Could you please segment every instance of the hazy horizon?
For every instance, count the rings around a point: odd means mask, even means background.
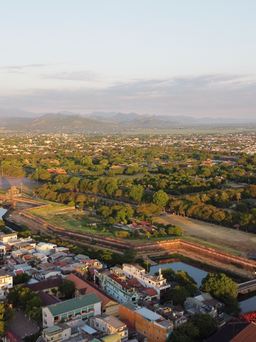
[[[254,119],[256,104],[256,47],[254,43],[256,2],[251,0],[245,2],[232,0],[208,2],[203,1],[193,2],[188,0],[173,2],[147,0],[123,2],[115,0],[108,2],[78,0],[74,3],[64,0],[48,1],[6,1],[0,0],[1,9],[0,16],[2,31],[0,38],[2,52],[0,64],[0,108],[16,108],[36,113],[67,111],[88,114],[95,111],[113,112],[176,116],[237,118]]]

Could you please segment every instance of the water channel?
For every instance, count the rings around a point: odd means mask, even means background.
[[[161,263],[165,261],[162,261],[159,265],[153,266],[150,268],[150,272],[153,274],[157,273],[160,267],[161,269],[168,268],[172,268],[175,272],[179,270],[183,270],[187,272],[190,276],[194,278],[197,283],[198,286],[202,285],[201,284],[202,279],[206,276],[208,272],[204,270],[191,265],[189,265],[179,261],[177,262],[171,262]],[[256,294],[255,292],[253,293],[248,295],[244,295],[239,298],[240,304],[243,312],[248,312],[246,311],[255,310],[256,312]],[[6,212],[6,209],[0,207],[0,215],[1,219],[2,217]]]
[[[159,265],[153,266],[150,269],[150,273],[154,274],[158,271],[160,267],[162,269],[167,268],[171,268],[176,272],[179,270],[183,270],[187,272],[190,276],[194,278],[197,283],[198,286],[202,285],[201,284],[202,279],[206,276],[208,272],[202,269],[187,264],[183,262],[177,261],[179,262],[166,262],[165,264],[163,260]],[[241,308],[243,312],[247,312],[252,310],[256,310],[256,292],[246,295],[239,296],[238,300],[239,300]]]

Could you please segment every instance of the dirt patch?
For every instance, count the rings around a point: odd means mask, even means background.
[[[171,224],[181,226],[184,231],[184,235],[201,240],[223,247],[229,248],[244,254],[250,253],[255,254],[256,252],[256,236],[252,234],[220,226],[199,221],[193,219],[172,214],[157,218],[158,223]]]

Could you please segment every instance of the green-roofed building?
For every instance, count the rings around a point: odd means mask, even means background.
[[[78,317],[86,320],[93,316],[101,314],[101,301],[95,293],[91,293],[86,295],[55,304],[42,308],[42,314],[43,328],[48,327],[52,327],[58,323],[73,319]]]

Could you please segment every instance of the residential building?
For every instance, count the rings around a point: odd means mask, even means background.
[[[75,297],[79,297],[85,294],[89,294],[94,293],[98,296],[101,301],[101,313],[104,314],[116,316],[119,316],[119,303],[113,299],[95,285],[86,280],[79,277],[73,274],[68,275],[66,279],[74,282],[76,288],[75,293]]]
[[[0,235],[0,241],[6,244],[7,243],[10,241],[8,240],[17,239],[17,233],[11,233],[9,234]]]
[[[112,273],[107,276],[106,283],[106,292],[120,303],[131,302],[137,303],[140,297],[138,293],[135,289],[135,288],[131,286],[125,281],[121,279],[115,274]]]
[[[100,316],[95,316],[91,318],[90,317],[89,324],[90,326],[95,329],[102,332],[110,334],[117,334],[121,337],[121,341],[123,342],[128,340],[128,329],[127,325],[115,317],[111,315],[98,315]]]
[[[28,288],[33,291],[36,292],[42,291],[51,295],[56,295],[58,292],[58,287],[62,284],[63,280],[61,277],[56,277],[58,278],[50,279],[33,284],[29,284],[23,285],[23,286]]]
[[[62,321],[66,321],[70,319],[77,318],[82,318],[82,320],[86,320],[93,316],[101,314],[101,301],[95,293],[90,294],[75,298],[46,307],[42,308],[42,313],[43,327],[51,327],[61,322]]]
[[[55,250],[57,246],[56,244],[41,242],[39,242],[36,246],[35,248],[38,253],[43,253],[48,256],[51,254],[55,253]]]
[[[144,307],[142,308],[131,303],[120,304],[119,313],[120,311],[120,320],[127,320],[134,326],[137,331],[147,337],[148,342],[165,342],[170,335],[173,329],[173,323],[169,320],[164,319],[162,316]]]
[[[8,289],[12,288],[13,286],[13,277],[7,274],[7,273],[2,270],[0,270],[0,299],[5,299],[7,292],[8,294]]]
[[[186,298],[186,300],[184,304],[186,311],[193,315],[196,314],[209,314],[213,317],[217,317],[218,310],[219,311],[224,311],[224,305],[220,302],[215,299],[208,293],[202,293],[201,295],[194,297],[195,298],[191,297]]]
[[[126,276],[126,277],[130,279],[135,278],[145,287],[149,288],[153,288],[157,293],[159,297],[159,299],[164,296],[165,293],[168,288],[171,286],[167,284],[166,280],[161,273],[161,268],[159,268],[159,275],[155,276],[145,271],[145,269],[140,266],[136,264],[135,265],[127,264],[123,264],[123,270]]]
[[[117,267],[110,268],[110,272],[104,269],[100,270],[95,269],[94,276],[96,283],[100,284],[100,285],[105,292],[116,300],[120,303],[128,302],[132,302],[137,303],[139,299],[140,295],[138,293],[135,288],[126,281],[126,277],[122,269]]]

